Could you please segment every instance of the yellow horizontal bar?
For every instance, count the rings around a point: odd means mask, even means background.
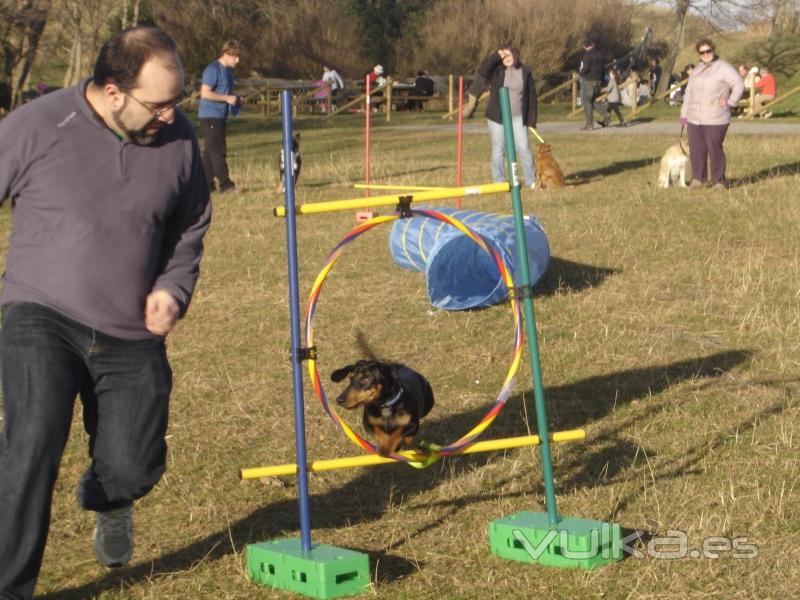
[[[487,194],[506,192],[510,190],[509,184],[505,182],[440,189],[417,192],[412,194],[395,194],[362,198],[358,198],[296,205],[296,213],[300,215],[321,213],[334,211],[355,210],[371,207],[384,206],[397,204],[401,197],[411,196],[413,202],[423,202],[474,195]],[[274,215],[278,217],[286,217],[286,211],[284,206],[278,206],[273,209]]]
[[[365,454],[357,456],[313,461],[308,464],[308,472],[314,472],[401,462],[393,459],[371,454]],[[536,445],[540,445],[539,436],[535,435],[481,441],[477,442],[458,453],[458,455],[503,450]],[[265,467],[240,469],[240,478],[244,480],[268,477],[295,475],[298,470],[297,464],[286,464]],[[576,441],[585,439],[585,430],[579,429],[552,433],[549,437],[552,442],[556,443]],[[413,460],[424,460],[426,455],[411,451],[404,451],[399,453]]]
[[[352,185],[356,189],[367,189],[390,190],[402,190],[423,191],[438,190],[451,189],[450,187],[420,186],[397,185],[375,184],[359,184],[361,183]]]

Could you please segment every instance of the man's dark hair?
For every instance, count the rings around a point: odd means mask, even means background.
[[[586,37],[583,41],[583,46],[584,48],[592,46],[596,45],[594,39],[590,37]]]
[[[115,35],[102,46],[95,64],[93,79],[94,84],[101,87],[108,83],[114,83],[124,90],[132,89],[136,87],[137,80],[143,65],[155,55],[176,53],[176,45],[172,38],[164,31],[159,28],[150,26],[140,26],[127,29]]]

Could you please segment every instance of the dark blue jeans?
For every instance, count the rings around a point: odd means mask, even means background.
[[[214,177],[219,181],[219,189],[223,191],[233,185],[229,175],[227,160],[226,125],[226,119],[202,118],[198,120],[204,139],[204,149],[202,159],[207,181],[210,189],[215,190]]]
[[[0,598],[31,599],[40,567],[49,527],[52,494],[62,454],[69,435],[75,398],[80,394],[91,462],[81,478],[77,493],[79,505],[87,510],[102,511],[125,506],[149,492],[165,471],[166,446],[165,437],[172,378],[163,339],[132,341],[108,336],[82,325],[46,307],[31,303],[19,303],[3,306],[0,339],[4,422],[0,438]]]
[[[608,119],[608,112],[605,107],[594,100],[601,94],[602,83],[599,81],[583,79],[581,89],[581,102],[584,110],[586,121],[586,126],[593,127],[593,110],[596,110],[600,115],[602,120]]]

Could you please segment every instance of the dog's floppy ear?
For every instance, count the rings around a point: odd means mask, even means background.
[[[351,364],[336,370],[330,376],[332,381],[337,383],[341,381],[353,371],[355,365]]]

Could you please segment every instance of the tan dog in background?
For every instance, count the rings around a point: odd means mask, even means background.
[[[658,180],[658,187],[666,189],[673,185],[677,185],[681,187],[686,187],[686,182],[687,178],[686,173],[689,166],[689,159],[688,152],[686,152],[680,142],[669,147],[665,152],[661,159]]]
[[[566,184],[564,175],[561,169],[551,154],[551,145],[542,143],[535,146],[536,189],[549,188],[547,189],[563,188]]]

